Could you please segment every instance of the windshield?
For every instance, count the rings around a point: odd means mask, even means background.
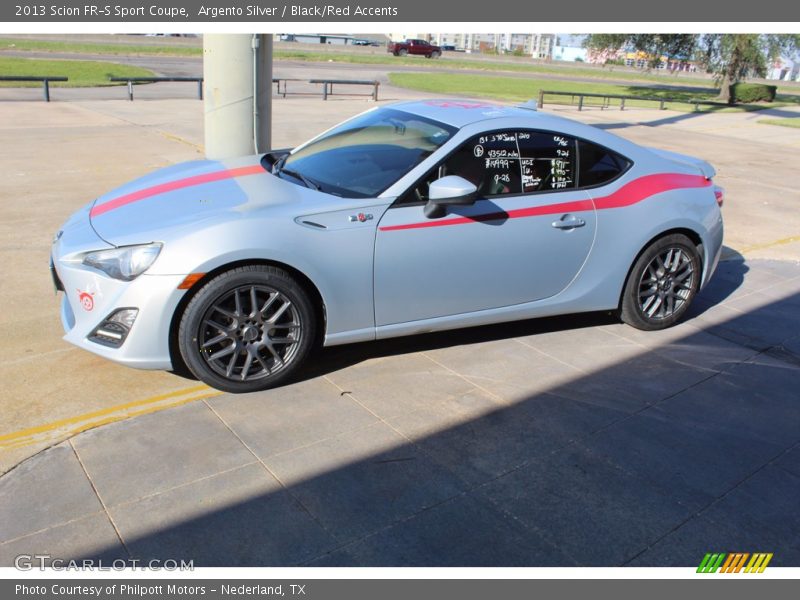
[[[446,142],[456,130],[451,127],[419,116],[393,109],[378,109],[366,113],[335,128],[276,164],[275,174],[321,191],[349,198],[376,197]]]

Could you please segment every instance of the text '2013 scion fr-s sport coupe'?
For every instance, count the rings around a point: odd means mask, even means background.
[[[643,147],[602,130],[528,108],[459,100],[428,100],[376,107],[339,125],[291,151],[224,161],[196,161],[160,170],[100,197],[72,216],[57,234],[52,249],[53,280],[62,292],[61,313],[67,341],[119,363],[148,370],[187,367],[197,378],[223,391],[244,392],[275,386],[295,373],[316,343],[332,345],[582,311],[613,310],[630,326],[648,330],[666,328],[679,320],[716,268],[722,245],[722,190],[711,182],[715,172],[707,162],[685,155]]]

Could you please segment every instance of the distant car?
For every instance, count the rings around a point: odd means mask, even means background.
[[[444,44],[440,47],[442,51],[456,51],[456,46],[454,45]]]
[[[351,45],[363,46],[367,46],[371,45],[371,41],[364,39],[356,39],[351,42],[353,44]]]
[[[654,331],[677,323],[715,270],[723,241],[722,192],[712,181],[715,171],[707,162],[685,155],[643,147],[591,126],[525,108],[461,100],[425,100],[374,108],[291,150],[225,161],[195,161],[160,170],[103,195],[72,216],[53,239],[51,267],[56,287],[62,292],[61,313],[67,341],[114,361],[143,369],[171,369],[186,366],[206,384],[232,393],[259,390],[284,382],[305,362],[314,344],[334,345],[573,312],[611,310],[632,327]]]
[[[402,42],[392,42],[387,45],[387,51],[395,56],[417,55],[421,55],[427,58],[437,58],[441,56],[442,50],[439,46],[433,45],[424,40],[418,39],[410,39]]]

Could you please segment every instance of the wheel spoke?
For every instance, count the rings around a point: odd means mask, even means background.
[[[270,337],[270,344],[282,344],[291,345],[295,344],[299,341],[293,338],[283,337]]]
[[[263,316],[269,308],[279,296],[278,292],[274,292],[269,295],[267,300],[261,308],[259,312]]]
[[[260,354],[256,354],[256,360],[257,360],[264,370],[265,374],[270,374],[271,370]]]
[[[282,306],[266,321],[270,324],[275,324],[280,317],[291,307],[291,301],[286,300]]]
[[[659,296],[655,296],[654,301],[651,305],[649,310],[647,313],[649,317],[653,317],[656,311],[662,304],[662,298]]]
[[[245,361],[241,373],[241,380],[244,381],[246,380],[253,360],[253,355],[249,350],[246,355]]]
[[[230,379],[233,375],[233,373],[238,356],[238,353],[234,353],[231,357],[226,369],[226,376]]]
[[[643,291],[641,291],[639,295],[640,299],[643,299],[652,296],[657,293],[657,288],[655,287],[649,287],[649,288]]]
[[[203,322],[207,325],[219,331],[227,334],[233,329],[229,326],[225,326],[218,323],[210,319],[207,319]]]
[[[686,269],[679,273],[676,273],[674,279],[677,282],[681,282],[685,280],[685,279],[693,274],[693,270],[689,262]]]
[[[220,350],[208,357],[208,361],[215,361],[237,351],[237,345],[235,342]]]
[[[243,315],[240,294],[240,289],[236,288],[234,291],[235,308],[236,316],[238,317]]]
[[[674,249],[670,249],[667,253],[663,263],[666,271],[671,273],[674,269],[674,259],[673,261],[674,253]]]
[[[642,311],[645,312],[648,310],[649,306],[653,303],[656,298],[655,294],[646,300],[642,306]]]
[[[210,339],[205,342],[201,345],[201,348],[208,348],[217,344],[227,339],[230,339],[230,335],[227,333],[221,333],[221,334]]]
[[[237,315],[225,309],[218,305],[216,305],[211,308],[228,318],[234,320],[237,318]]]
[[[258,317],[259,312],[257,304],[257,299],[256,290],[255,286],[251,286],[250,291],[251,312],[249,316],[252,318]]]
[[[283,365],[284,361],[280,354],[275,350],[274,346],[270,343],[269,343],[264,346],[268,349],[273,356],[275,360],[279,365]]]

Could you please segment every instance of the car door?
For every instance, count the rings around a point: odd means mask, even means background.
[[[579,272],[592,247],[596,226],[594,207],[588,193],[575,189],[576,140],[550,132],[510,130],[490,132],[471,138],[426,175],[384,213],[376,232],[374,289],[377,327],[498,308],[552,297],[567,287]],[[478,195],[474,205],[449,207],[445,217],[430,220],[424,214],[428,184],[445,175],[458,175],[477,185]]]

